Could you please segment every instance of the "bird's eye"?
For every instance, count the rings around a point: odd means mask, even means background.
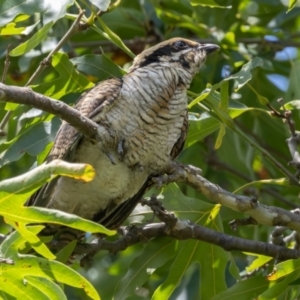
[[[178,42],[177,40],[174,44],[175,47],[180,48],[186,48],[188,46],[184,41],[180,40]]]

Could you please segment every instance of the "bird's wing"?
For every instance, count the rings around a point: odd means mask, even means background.
[[[96,122],[97,122],[97,116],[99,113],[104,114],[112,107],[114,102],[119,95],[122,85],[122,79],[118,78],[114,78],[101,82],[93,88],[83,94],[78,100],[74,108],[78,110],[83,116],[88,117]],[[59,159],[72,160],[72,157],[70,157],[78,142],[83,136],[78,130],[73,127],[64,121],[58,132],[55,139],[53,147],[47,159],[47,163],[55,159]]]
[[[93,221],[98,222],[106,227],[110,229],[118,229],[131,213],[143,196],[154,184],[150,177],[149,177],[139,191],[133,197],[118,205],[114,205],[112,202],[112,206],[109,206],[94,216]]]
[[[101,82],[93,88],[82,95],[77,102],[74,108],[75,108],[81,112],[81,114],[97,122],[97,115],[105,113],[112,107],[115,100],[117,99],[122,87],[122,79],[118,78],[114,78]],[[63,122],[56,136],[53,147],[45,161],[48,163],[55,159],[63,159],[67,161],[72,161],[75,150],[83,135],[76,129],[67,123]],[[50,182],[46,184],[33,194],[27,202],[28,207],[34,205],[34,206],[47,207],[51,195],[59,178],[58,176]]]

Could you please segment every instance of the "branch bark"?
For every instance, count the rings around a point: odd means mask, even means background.
[[[82,266],[87,265],[93,256],[100,251],[106,250],[114,254],[140,242],[144,243],[149,240],[156,237],[168,236],[178,240],[184,240],[191,239],[203,241],[220,247],[227,251],[244,251],[272,257],[280,261],[299,258],[300,254],[299,249],[289,249],[281,245],[277,245],[230,236],[230,235],[215,231],[209,228],[192,223],[186,220],[180,220],[172,213],[166,211],[161,203],[154,196],[149,200],[142,200],[142,205],[146,205],[150,206],[155,215],[162,222],[149,224],[139,227],[134,227],[130,226],[121,228],[120,231],[123,236],[114,241],[109,241],[101,238],[90,244],[79,244],[76,246],[75,253],[81,255],[86,254],[81,261]]]
[[[60,117],[63,120],[67,122],[74,127],[80,132],[88,137],[93,138],[97,135],[97,129],[98,125],[90,119],[80,114],[79,111],[60,101],[49,98],[33,91],[29,88],[25,87],[10,86],[0,83],[0,100],[3,101],[16,103],[21,104],[29,105]]]

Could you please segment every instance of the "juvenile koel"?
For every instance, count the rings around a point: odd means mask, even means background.
[[[57,134],[54,145],[46,161],[49,162],[55,159],[91,164],[96,169],[96,175],[93,181],[86,183],[67,177],[57,177],[45,185],[30,198],[28,205],[52,208],[77,215],[100,223],[109,228],[117,228],[130,214],[148,188],[153,185],[152,177],[164,174],[170,161],[175,159],[182,150],[188,129],[187,102],[186,90],[208,55],[220,47],[213,44],[202,44],[182,38],[173,38],[146,50],[137,56],[127,74],[121,78],[114,78],[101,82],[92,89],[81,96],[75,107],[83,114],[99,124],[98,130],[99,136],[94,140],[85,137],[73,127],[64,121]]]

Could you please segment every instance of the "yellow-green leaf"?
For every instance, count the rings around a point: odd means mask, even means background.
[[[23,54],[28,52],[35,47],[40,44],[40,42],[46,38],[48,32],[52,26],[54,22],[50,22],[44,26],[37,32],[28,40],[10,51],[9,55],[12,56],[18,56],[23,55]]]

